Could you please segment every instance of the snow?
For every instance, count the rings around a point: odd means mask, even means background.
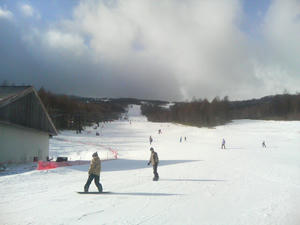
[[[78,135],[71,131],[65,131],[50,140],[50,157],[66,156],[73,160],[90,160],[93,152],[98,151],[101,159],[110,159],[109,148],[119,151],[119,159],[103,161],[100,180],[105,190],[112,193],[97,195],[78,195],[76,191],[82,191],[87,178],[88,165],[65,167],[44,171],[15,169],[15,173],[0,173],[0,224],[6,225],[27,224],[107,224],[172,224],[249,225],[300,224],[300,217],[298,211],[300,204],[300,122],[257,121],[253,120],[238,120],[223,126],[219,126],[214,129],[192,127],[168,123],[152,123],[140,115],[139,106],[131,106],[128,113],[130,121],[118,121],[102,124],[95,130],[91,127]],[[152,145],[159,156],[160,162],[158,170],[161,179],[157,182],[152,181],[152,167],[147,165],[150,155],[149,135],[155,140]],[[226,150],[220,150],[223,137],[226,141]],[[187,136],[187,141],[178,142],[181,136]],[[90,187],[90,191],[97,191],[93,182]],[[267,149],[261,147],[263,139],[266,143]],[[96,130],[100,130],[100,136],[95,135]],[[162,134],[158,134],[158,129],[162,129]]]
[[[169,109],[171,106],[175,105],[175,103],[171,102],[170,102],[166,104],[161,106],[163,108]]]

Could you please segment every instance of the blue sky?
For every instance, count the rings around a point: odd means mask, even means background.
[[[244,32],[246,32],[253,37],[256,38],[256,35],[259,35],[258,31],[259,31],[258,27],[262,24],[266,13],[271,3],[271,0],[244,0],[242,4],[243,4],[244,18],[241,28]]]
[[[69,0],[33,1],[1,0],[0,8],[0,82],[5,80],[17,84],[31,84],[38,88],[43,86],[52,92],[102,97],[130,97],[172,100],[188,100],[194,97],[211,99],[216,96],[227,96],[231,99],[243,99],[279,93],[287,90],[292,93],[297,92],[300,85],[299,71],[300,67],[296,59],[300,57],[300,47],[298,43],[300,36],[300,0],[230,0],[226,1],[212,0],[153,1],[149,0],[105,1],[95,0],[89,1]]]
[[[19,8],[21,4],[27,4],[38,10],[41,14],[44,21],[61,19],[62,18],[67,18],[72,16],[72,10],[79,2],[79,0],[62,0],[64,1],[56,0],[43,1],[29,0],[2,0],[1,2],[1,6],[10,10],[15,13],[16,16],[20,15],[20,13]]]

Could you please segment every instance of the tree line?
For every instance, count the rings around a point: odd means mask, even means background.
[[[45,90],[44,88],[40,88],[38,92],[39,96],[41,99],[47,110],[57,129],[72,129],[81,132],[84,126],[88,126],[94,123],[98,123],[105,121],[109,121],[114,120],[119,118],[121,114],[126,111],[122,105],[109,102],[95,101],[91,102],[85,98],[78,97],[72,96],[55,94]]]
[[[236,119],[253,119],[276,120],[300,120],[300,94],[293,95],[287,94],[281,94],[283,95],[268,96],[260,99],[256,99],[241,101],[229,101],[227,97],[221,99],[217,97],[210,102],[206,99],[194,100],[190,102],[178,102],[169,108],[165,108],[155,104],[146,104],[141,106],[142,114],[146,116],[150,122],[172,122],[201,127],[211,127],[224,124]]]

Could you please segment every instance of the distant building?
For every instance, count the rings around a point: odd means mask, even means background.
[[[31,162],[35,160],[46,160],[49,155],[49,135],[57,135],[57,131],[35,89],[31,86],[0,86],[0,163],[8,163]]]

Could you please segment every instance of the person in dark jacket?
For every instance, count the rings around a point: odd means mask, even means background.
[[[226,148],[225,145],[225,139],[223,138],[222,142],[221,149],[225,149]]]
[[[159,164],[159,159],[157,153],[155,152],[153,147],[150,148],[151,154],[150,159],[148,163],[149,166],[151,162],[152,166],[153,166],[153,172],[154,176],[153,181],[157,181],[159,178],[159,176],[157,172],[158,162]]]
[[[84,187],[84,191],[87,192],[88,192],[89,187],[92,181],[94,180],[96,187],[97,187],[99,192],[102,192],[102,186],[100,182],[99,181],[100,179],[101,163],[100,159],[97,152],[96,152],[92,154],[93,159],[91,161],[90,167],[88,172],[89,176],[87,181]]]
[[[150,136],[149,138],[150,146],[152,144],[153,140],[152,136]]]
[[[265,148],[266,148],[266,145],[264,140],[262,143],[262,147]]]

